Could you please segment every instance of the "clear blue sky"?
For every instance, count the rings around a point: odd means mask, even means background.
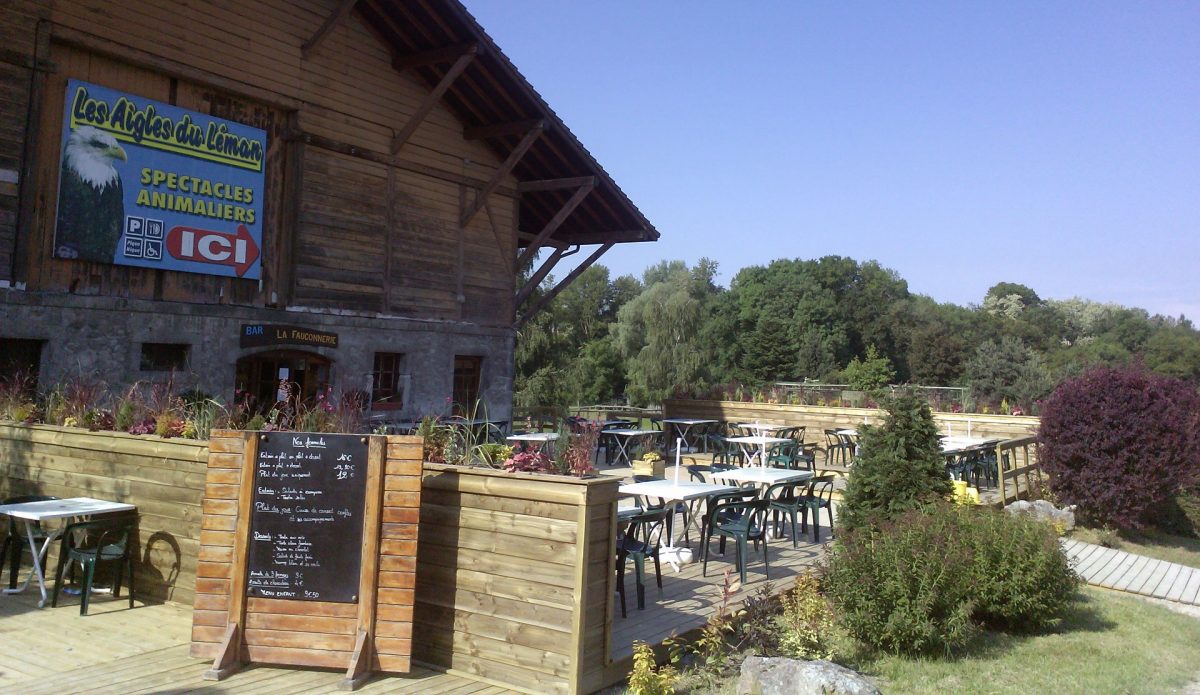
[[[912,291],[959,304],[979,303],[988,287],[999,281],[1022,282],[1047,298],[1082,297],[1200,319],[1200,2],[746,2],[623,0],[465,0],[468,9],[663,235],[659,243],[620,245],[600,259],[614,274],[639,273],[659,259],[718,260],[724,284],[742,267],[781,258],[813,258],[831,254],[877,260],[906,278]]]

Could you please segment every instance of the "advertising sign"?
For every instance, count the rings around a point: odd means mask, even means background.
[[[267,135],[263,130],[80,81],[70,79],[66,92],[54,256],[62,258],[253,279],[261,277],[262,221]]]

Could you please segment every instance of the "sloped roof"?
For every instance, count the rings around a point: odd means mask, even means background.
[[[558,244],[589,244],[655,241],[660,235],[492,40],[465,7],[456,0],[359,0],[354,7],[392,46],[397,58],[475,44],[476,55],[444,94],[441,101],[459,117],[467,129],[542,120],[544,130],[512,170],[519,182],[594,176],[597,185],[556,229],[551,239]],[[521,246],[525,245],[556,215],[574,192],[572,188],[523,191],[520,208]],[[412,67],[413,72],[433,88],[450,69],[456,58],[451,49],[444,60]],[[496,132],[483,138],[502,160],[516,148],[524,135],[519,132]]]

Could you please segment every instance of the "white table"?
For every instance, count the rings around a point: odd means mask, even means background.
[[[759,435],[751,435],[753,436],[732,437],[727,439],[727,441],[736,443],[741,447],[746,459],[748,466],[757,454],[759,457],[759,466],[765,466],[766,462],[766,451],[767,447],[794,441],[788,438]],[[752,454],[752,447],[758,447],[758,452]]]
[[[625,495],[655,497],[664,500],[668,508],[672,509],[676,503],[689,501],[718,493],[739,491],[737,487],[712,483],[704,483],[663,479],[643,482],[622,484],[618,489],[619,493]],[[660,559],[666,560],[676,571],[680,571],[680,564],[686,561],[683,554],[686,549],[690,560],[690,549],[676,547],[673,533],[660,549]],[[695,514],[689,523],[695,528]]]
[[[33,570],[22,585],[15,589],[3,589],[4,594],[16,593],[26,591],[35,575],[38,581],[41,598],[38,607],[43,607],[47,598],[45,577],[40,558],[43,553],[62,533],[66,526],[48,532],[42,547],[38,549],[33,533],[34,524],[55,519],[66,519],[83,516],[136,510],[135,505],[83,497],[54,500],[49,500],[16,504],[0,505],[0,513],[24,521],[28,545],[33,556]]]
[[[796,470],[767,467],[748,467],[712,472],[712,477],[717,480],[759,484],[766,486],[783,482],[801,481],[813,478],[813,472],[805,470]]]
[[[626,465],[633,466],[628,454],[628,447],[630,443],[636,439],[648,439],[662,434],[661,430],[621,429],[603,429],[600,434],[606,435],[610,435],[617,444],[617,449],[616,463],[618,464],[623,460]]]
[[[946,437],[941,439],[941,446],[943,453],[948,454],[956,453],[963,450],[972,448],[983,444],[989,440],[983,438],[967,437]]]
[[[752,431],[761,434],[765,432],[775,432],[787,428],[787,425],[766,423],[739,423],[734,426],[742,429]]]
[[[673,418],[661,420],[665,424],[670,424],[683,442],[685,447],[690,453],[694,448],[693,444],[689,441],[689,434],[692,428],[698,425],[715,424],[718,420],[704,419]]]
[[[506,441],[527,444],[536,444],[540,447],[547,449],[549,455],[553,456],[555,445],[559,438],[558,433],[552,433],[544,432],[538,433],[529,433],[510,435],[506,436]]]

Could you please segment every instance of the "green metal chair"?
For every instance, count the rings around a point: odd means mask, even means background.
[[[653,557],[657,585],[661,593],[662,587],[661,566],[658,552],[661,545],[661,539],[669,512],[665,507],[645,511],[631,518],[629,531],[618,538],[617,545],[617,590],[621,600],[621,617],[627,617],[626,609],[624,576],[627,561],[632,559],[634,563],[637,606],[639,610],[644,609],[645,603],[645,561],[647,557]]]
[[[797,534],[798,522],[806,508],[807,500],[806,494],[809,486],[809,481],[790,481],[772,484],[764,494],[764,498],[768,500],[772,521],[776,536],[780,535],[782,524],[781,520],[785,515],[790,520],[792,541],[794,549],[798,545]]]
[[[129,608],[134,608],[135,591],[130,537],[137,523],[137,516],[133,514],[107,517],[68,525],[63,535],[51,605],[56,608],[65,568],[77,562],[82,566],[84,576],[82,581],[80,615],[87,615],[97,565],[101,563],[115,564],[113,576],[113,598],[120,598],[123,568],[127,576]]]
[[[801,520],[802,532],[807,532],[807,514],[811,510],[813,519],[813,543],[819,542],[820,527],[819,518],[819,513],[822,508],[826,509],[828,514],[830,534],[833,530],[832,496],[836,475],[825,475],[811,479],[808,483],[808,488],[802,499],[803,507]]]
[[[763,545],[763,557],[766,576],[769,578],[768,548],[766,542],[766,517],[769,506],[769,499],[755,497],[754,499],[725,501],[718,504],[711,511],[712,520],[706,531],[704,539],[702,576],[706,576],[710,540],[713,535],[719,536],[720,549],[723,555],[726,537],[732,537],[736,545],[736,563],[742,584],[746,582],[749,543],[753,541],[756,551],[760,540]]]

